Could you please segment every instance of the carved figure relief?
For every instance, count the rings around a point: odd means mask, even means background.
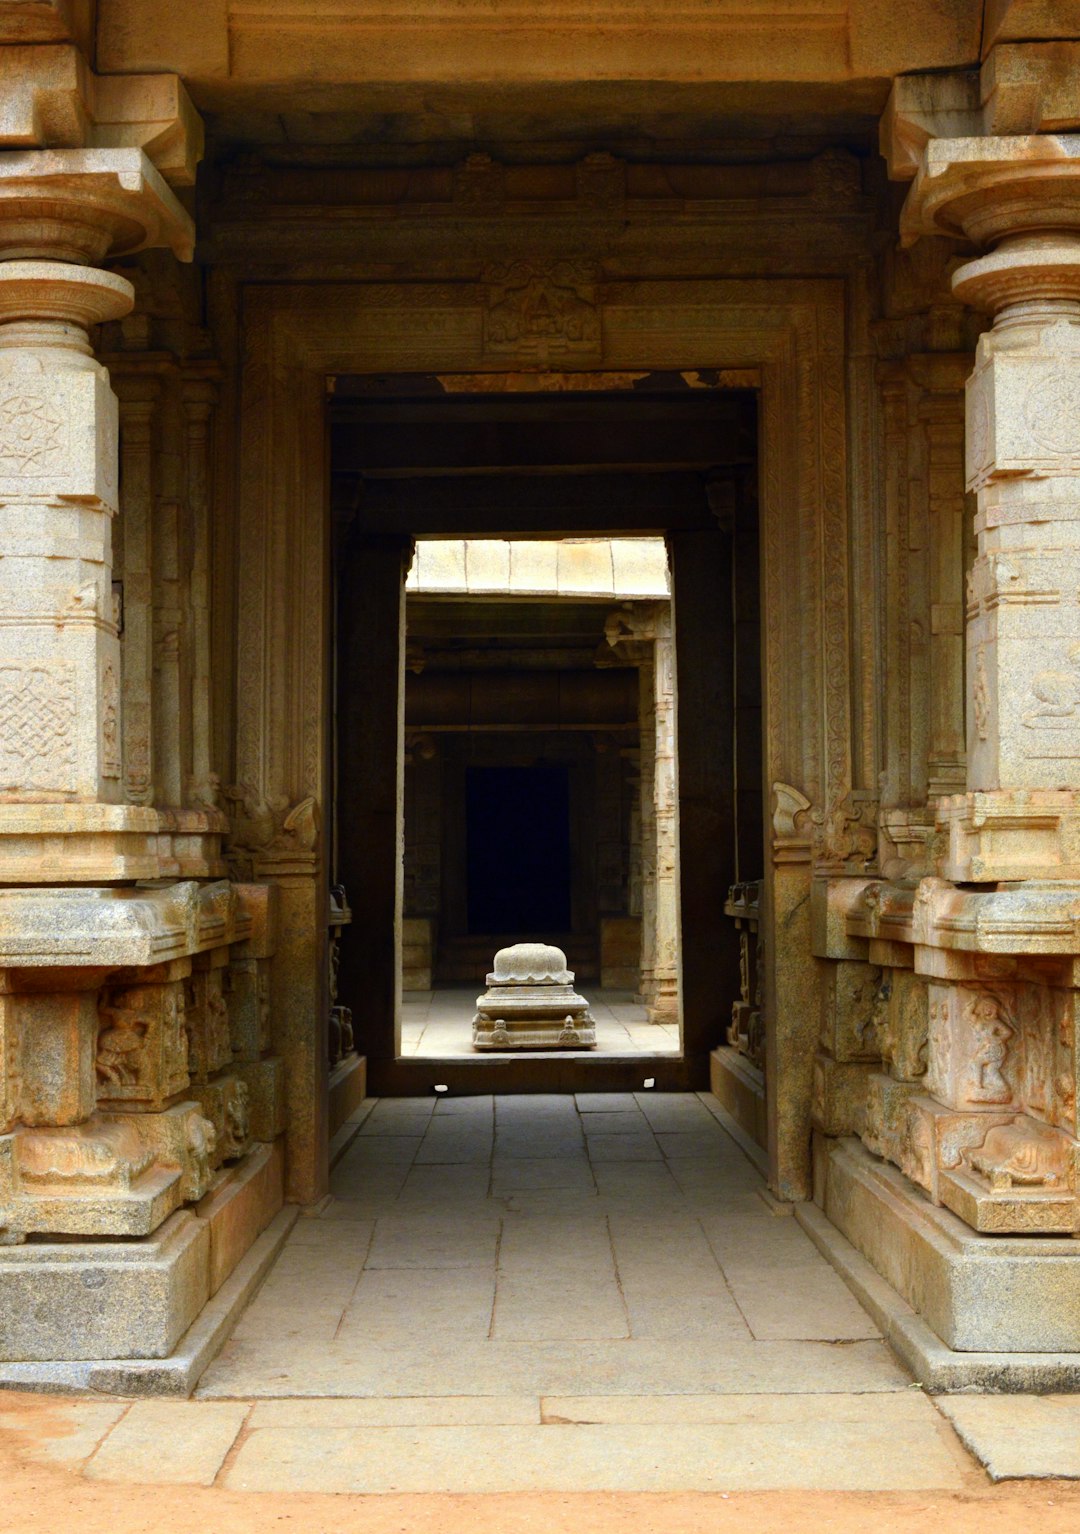
[[[1033,679],[1031,689],[1035,702],[1022,717],[1025,727],[1032,730],[1060,730],[1074,728],[1080,721],[1080,643],[1070,645],[1065,658],[1069,669],[1048,669],[1037,673]]]
[[[1056,456],[1075,456],[1078,427],[1080,423],[1080,381],[1074,361],[1072,365],[1056,364],[1028,390],[1023,407],[1024,420],[1033,441],[1045,451]],[[1055,338],[1052,344],[1056,347],[1064,345],[1066,338],[1063,332],[1060,339]],[[1075,357],[1074,346],[1069,347]]]
[[[1057,1187],[1064,1183],[1066,1174],[1066,1143],[1061,1135],[1029,1118],[1019,1115],[1009,1124],[992,1127],[979,1147],[966,1153],[965,1159],[972,1169],[986,1178],[993,1190],[1004,1191],[1016,1185]]]
[[[249,1091],[246,1081],[236,1080],[226,1099],[222,1155],[225,1160],[234,1159],[244,1153],[250,1140],[249,1107]]]
[[[100,1015],[107,1025],[99,1031],[95,1064],[95,1071],[99,1083],[108,1087],[133,1087],[141,1081],[145,1067],[145,1046],[150,1024],[149,1019],[136,1010],[120,1006],[107,1005],[100,1009]]]
[[[22,667],[13,665],[0,667],[0,789],[25,789],[49,791],[71,791],[75,761],[75,736],[76,706],[73,669],[67,665]]]
[[[811,815],[814,826],[813,841],[814,860],[819,863],[856,864],[865,871],[875,862],[877,851],[877,804],[872,802],[853,804],[846,798],[834,803],[828,811],[814,810]]]
[[[990,994],[975,994],[964,1010],[964,1019],[970,1029],[974,1050],[970,1068],[969,1099],[974,1102],[1007,1103],[1012,1099],[1012,1090],[1003,1073],[1014,1029],[1005,1018],[1001,1003]]]
[[[601,324],[595,296],[596,274],[588,265],[565,260],[543,267],[520,261],[491,269],[485,276],[489,286],[489,303],[484,316],[484,348],[486,356],[542,366],[564,360],[601,359]]]
[[[102,773],[106,778],[119,778],[121,771],[119,717],[120,699],[119,685],[115,669],[111,662],[106,662],[102,675]]]
[[[310,796],[291,807],[287,796],[275,796],[267,801],[250,783],[240,783],[223,789],[231,820],[229,850],[237,878],[247,878],[253,874],[253,858],[312,854],[318,842],[319,816],[317,800]]]
[[[973,691],[973,708],[976,731],[979,739],[984,741],[988,738],[990,717],[990,695],[986,664],[985,646],[979,645],[977,650]]]
[[[0,470],[14,475],[39,476],[49,472],[63,448],[61,436],[63,421],[43,396],[25,393],[15,393],[0,401]]]

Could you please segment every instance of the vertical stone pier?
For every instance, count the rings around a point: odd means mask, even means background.
[[[90,343],[93,330],[129,315],[135,296],[129,280],[102,267],[112,258],[157,246],[190,260],[193,223],[168,183],[191,184],[202,134],[177,80],[130,76],[108,93],[109,120],[95,121],[96,83],[72,45],[26,48],[0,129],[0,625],[0,1315],[0,1362],[164,1357],[281,1203],[283,1084],[260,1000],[276,945],[272,891],[223,881],[221,814],[155,804],[150,635],[136,621],[123,647],[124,594],[113,565],[114,525],[120,514],[120,403]],[[125,399],[129,597],[141,616],[153,566],[155,388]],[[57,117],[36,109],[40,60],[45,95],[63,77],[82,111],[52,144]],[[208,692],[205,634],[188,699],[177,699],[173,729]],[[205,397],[198,391],[188,400],[189,431],[198,450],[205,431]],[[205,554],[206,486],[189,486]],[[208,739],[200,739],[193,763],[204,780],[212,778]]]

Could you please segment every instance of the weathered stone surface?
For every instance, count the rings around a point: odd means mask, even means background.
[[[284,1132],[286,1121],[284,1071],[282,1059],[276,1055],[254,1062],[236,1061],[229,1074],[246,1085],[248,1096],[248,1114],[251,1138],[256,1141],[269,1142]]]
[[[214,1187],[196,1206],[197,1216],[208,1224],[210,1235],[209,1264],[209,1293],[215,1294],[257,1237],[268,1225],[283,1204],[284,1157],[282,1145],[279,1141],[273,1145],[257,1145],[239,1162],[221,1174]]]
[[[1080,1324],[1077,1319],[1074,1241],[1065,1236],[980,1236],[949,1211],[936,1208],[896,1170],[871,1158],[855,1140],[828,1145],[822,1206],[827,1216],[948,1346],[962,1352],[1080,1352]]]
[[[156,1234],[132,1241],[37,1243],[0,1249],[0,1355],[5,1361],[65,1358],[165,1358],[208,1299],[210,1229],[188,1212],[178,1212]]]

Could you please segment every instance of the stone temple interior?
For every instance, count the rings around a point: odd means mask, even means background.
[[[670,1115],[720,1121],[847,1282],[894,1318],[882,1329],[919,1379],[961,1388],[1080,1387],[1080,1155],[1076,1005],[1080,952],[1080,16],[1044,0],[688,0],[674,8],[637,1],[421,0],[407,6],[356,0],[0,0],[0,1379],[189,1390],[273,1263],[300,1209],[318,1214],[366,1112],[447,1099],[509,1102],[657,1091]],[[523,938],[560,947],[604,1026],[595,1048],[498,1054],[446,1044],[501,947]]]

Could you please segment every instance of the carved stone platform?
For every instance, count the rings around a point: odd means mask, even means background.
[[[832,1141],[815,1138],[815,1201],[835,1227],[947,1347],[959,1353],[1080,1354],[1080,1276],[1075,1239],[1055,1236],[993,1236],[978,1234],[950,1211],[935,1206],[897,1169],[873,1156],[855,1139]]]
[[[596,1042],[595,1026],[585,999],[573,990],[574,974],[566,968],[566,955],[557,947],[536,943],[519,943],[496,953],[493,972],[487,976],[488,991],[478,998],[473,1027],[473,1045],[478,1050],[593,1048]]]
[[[154,1233],[137,1239],[63,1240],[33,1238],[20,1245],[0,1248],[0,1363],[45,1364],[55,1360],[166,1359],[283,1205],[283,1155],[280,1141],[275,1146],[257,1145],[235,1166],[220,1174],[213,1188],[194,1210],[177,1210]],[[23,1374],[23,1384],[33,1385],[33,1377]]]

